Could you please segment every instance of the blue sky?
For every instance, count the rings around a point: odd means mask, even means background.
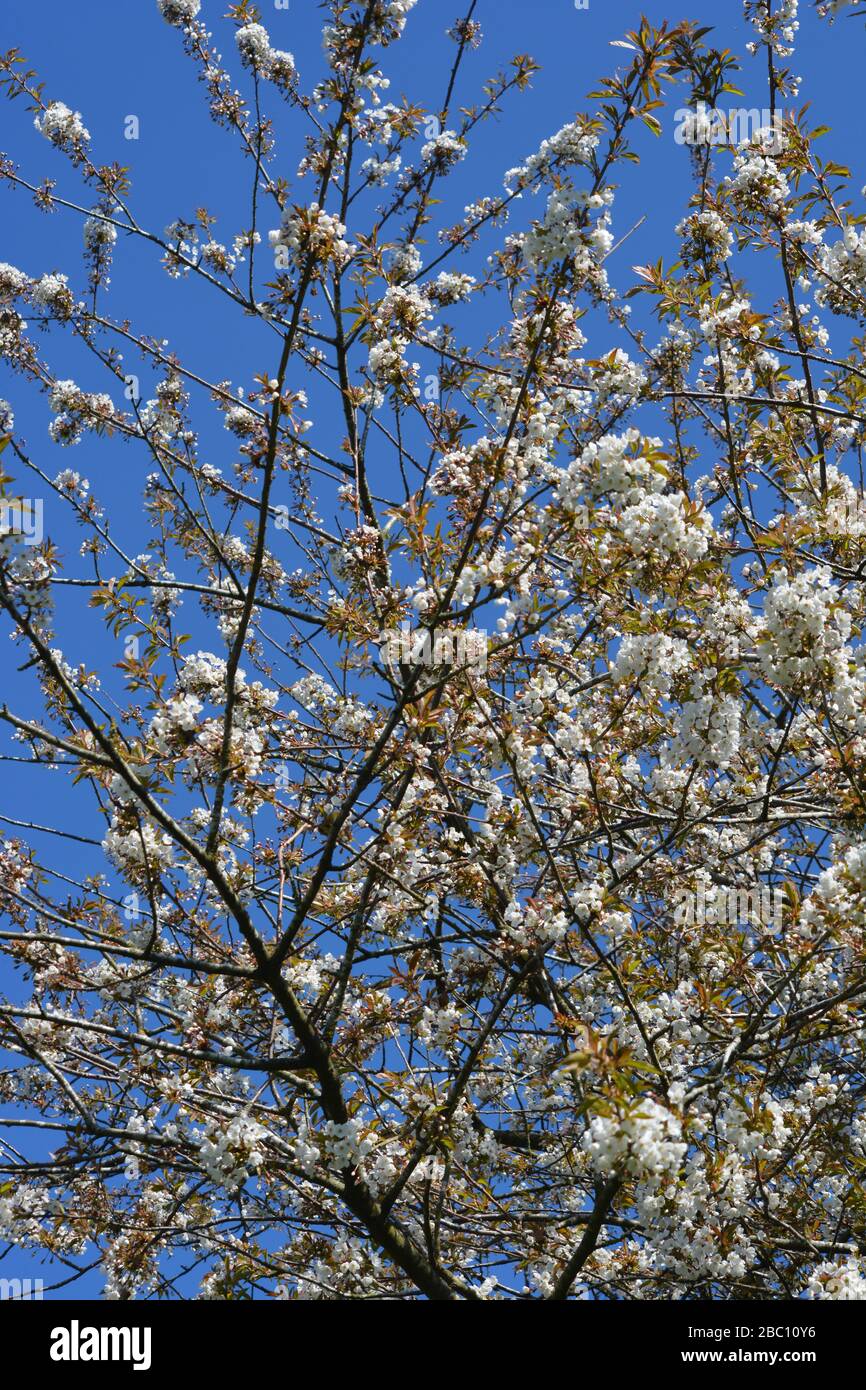
[[[160,232],[177,218],[190,219],[202,204],[218,216],[215,235],[226,242],[248,222],[249,171],[231,134],[215,127],[208,117],[205,96],[176,32],[161,20],[154,0],[2,0],[0,49],[18,48],[45,83],[46,95],[82,112],[97,163],[119,162],[130,167],[133,205],[143,225]],[[467,57],[455,98],[460,104],[477,100],[482,82],[518,52],[529,52],[541,67],[528,94],[508,100],[499,119],[482,126],[469,157],[447,182],[449,223],[472,198],[501,187],[501,173],[536,150],[543,139],[590,105],[584,95],[625,56],[609,44],[646,15],[655,23],[689,18],[715,28],[714,43],[742,55],[743,106],[765,106],[765,67],[744,53],[747,33],[740,0],[591,0],[589,10],[577,10],[572,0],[480,0],[476,14],[486,34],[481,49]],[[166,338],[188,365],[208,379],[245,383],[268,364],[272,343],[258,324],[238,324],[237,311],[193,281],[172,282],[148,249],[130,241],[117,246],[110,299],[115,317],[128,317],[141,333]],[[637,143],[643,162],[631,171],[615,205],[613,230],[617,239],[643,217],[639,230],[610,261],[610,277],[621,288],[633,282],[632,264],[677,254],[673,226],[683,216],[690,189],[688,153],[673,140],[675,97],[663,118],[662,138],[643,132]],[[833,127],[824,154],[857,169],[865,129],[860,102],[864,36],[862,20],[844,21],[844,42],[803,5],[796,68],[804,77],[800,101],[812,103],[812,121]],[[7,397],[39,463],[51,476],[66,466],[86,472],[130,554],[146,548],[140,536],[140,471],[120,441],[92,441],[66,452],[48,441],[46,403],[19,380],[0,374],[0,396]],[[21,191],[0,188],[1,258],[35,275],[58,269],[81,281],[81,219],[71,213],[39,214]],[[420,0],[401,43],[383,55],[394,101],[404,92],[430,110],[439,108],[452,51],[443,31],[466,5]],[[68,163],[37,134],[23,102],[0,103],[0,149],[15,160],[24,176],[38,183],[46,173],[57,179],[57,192],[76,201],[88,201]],[[275,46],[293,52],[305,90],[321,75],[321,8],[311,0],[292,0],[288,11],[262,0],[262,16]],[[0,814],[45,818],[45,788],[0,763]],[[301,152],[298,118],[284,106],[273,107],[280,153],[274,169],[285,176],[299,202],[310,194],[293,180]],[[245,83],[222,2],[204,0],[203,11],[240,86]],[[105,388],[55,334],[50,345],[57,374],[68,357],[68,372],[90,390]],[[233,452],[226,433],[215,428],[206,437],[216,463],[228,470]],[[40,1271],[32,1257],[13,1254],[0,1262],[5,1277],[35,1275]],[[93,618],[70,661],[104,649]],[[3,696],[12,700],[25,689],[23,678],[7,674]],[[94,1273],[75,1292],[97,1297],[102,1283]],[[128,116],[139,118],[140,139],[123,139]],[[779,292],[773,265],[765,269],[768,297]],[[77,533],[72,527],[65,538],[74,566]],[[62,794],[53,812],[61,823],[65,808]],[[101,834],[97,818],[83,833]],[[613,343],[595,342],[595,355]]]

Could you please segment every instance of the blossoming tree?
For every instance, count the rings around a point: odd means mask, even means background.
[[[63,784],[47,824],[5,820],[1,846],[0,1239],[78,1269],[99,1260],[108,1297],[175,1296],[178,1286],[211,1298],[857,1298],[866,1296],[866,1058],[866,511],[862,491],[866,235],[847,195],[848,171],[822,158],[793,67],[797,0],[745,0],[771,123],[735,143],[703,139],[702,117],[731,91],[736,60],[696,24],[640,25],[619,42],[619,69],[540,146],[478,197],[449,213],[449,179],[481,125],[529,87],[536,65],[520,55],[464,106],[463,61],[482,41],[478,0],[454,24],[439,110],[386,99],[389,50],[411,39],[412,0],[327,0],[324,76],[310,88],[247,0],[217,19],[200,0],[157,0],[204,89],[212,117],[236,143],[250,196],[248,223],[223,234],[207,209],[155,232],[119,164],[99,164],[83,116],[45,89],[17,50],[0,61],[4,90],[69,164],[70,189],[1,158],[8,193],[83,219],[83,265],[39,273],[0,264],[0,348],[14,392],[43,393],[51,419],[46,437],[25,439],[4,401],[0,605],[22,669],[0,710],[6,761],[16,774]],[[112,262],[139,245],[175,278],[179,310],[195,286],[259,333],[248,379],[208,379],[149,324],[133,325],[108,282]],[[685,108],[693,194],[678,216],[679,259],[612,274],[614,195],[675,97]],[[124,509],[100,505],[100,469],[124,447]],[[52,366],[64,332],[89,362],[86,389]],[[44,535],[22,525],[33,480],[46,501]],[[484,662],[445,659],[469,631],[484,639]],[[80,556],[51,536],[61,512],[81,527]],[[94,481],[49,460],[83,443]],[[824,6],[828,42],[857,4]],[[408,626],[426,642],[392,650],[381,636]],[[82,645],[85,615],[105,625],[105,644]]]

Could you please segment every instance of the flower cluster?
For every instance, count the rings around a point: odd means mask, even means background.
[[[186,27],[196,19],[201,9],[201,0],[156,0],[159,10],[164,19],[170,24],[180,27]]]
[[[467,149],[465,143],[454,131],[447,130],[440,133],[424,144],[421,150],[421,158],[424,164],[440,175],[445,173],[466,157]]]
[[[110,396],[104,393],[90,393],[83,391],[72,379],[54,382],[50,395],[50,405],[55,417],[48,430],[54,442],[66,446],[79,443],[85,430],[100,432],[110,425],[114,418],[114,407]]]
[[[269,36],[263,25],[256,23],[249,23],[240,28],[236,34],[236,43],[243,63],[254,70],[258,74],[279,84],[288,84],[294,76],[295,70],[294,58],[291,53],[275,49],[271,45]]]
[[[594,1168],[604,1174],[627,1172],[637,1176],[676,1173],[688,1146],[683,1140],[681,1125],[675,1114],[655,1101],[646,1100],[634,1109],[620,1115],[594,1116],[582,1141],[582,1146]]]
[[[56,101],[49,104],[35,119],[34,123],[37,130],[54,145],[77,158],[83,157],[84,148],[90,139],[90,135],[84,124],[80,113],[73,111],[62,102]]]
[[[317,203],[312,203],[308,208],[298,207],[284,211],[280,228],[269,231],[269,241],[275,251],[278,264],[282,264],[282,256],[286,257],[285,264],[303,268],[308,262],[321,275],[323,267],[330,265],[340,271],[357,249],[346,240],[346,227],[337,217],[324,211]]]

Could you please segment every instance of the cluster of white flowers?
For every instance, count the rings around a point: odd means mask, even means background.
[[[361,702],[347,696],[340,696],[334,686],[318,675],[310,675],[295,683],[290,690],[291,697],[303,707],[315,712],[335,735],[352,739],[369,737],[373,715]]]
[[[314,1258],[297,1279],[298,1294],[304,1301],[365,1299],[380,1288],[386,1262],[369,1242],[341,1231],[326,1259]],[[287,1299],[290,1295],[288,1289],[282,1288],[278,1295]],[[415,0],[401,0],[407,5],[415,4]]]
[[[102,848],[111,860],[122,872],[135,881],[142,869],[149,868],[152,873],[172,866],[174,860],[173,844],[169,836],[147,822],[126,824],[126,817],[122,825],[116,813],[102,842]]]
[[[370,146],[377,143],[389,144],[394,136],[397,123],[404,114],[401,108],[392,103],[387,103],[379,107],[371,106],[363,111],[358,127],[359,137]]]
[[[844,850],[839,860],[825,868],[818,877],[814,890],[802,908],[800,928],[806,938],[822,928],[828,908],[853,926],[866,926],[866,843],[854,843]],[[855,1146],[866,1156],[866,1127],[862,1116],[855,1122],[854,1131]]]
[[[732,255],[734,247],[734,239],[727,223],[720,213],[711,209],[689,215],[677,225],[676,231],[683,239],[683,256],[689,260],[705,260],[712,264],[725,261]]]
[[[468,449],[449,450],[432,474],[429,481],[429,489],[435,495],[446,495],[455,496],[472,491],[477,485],[479,468],[483,468],[488,457],[489,441],[477,441]]]
[[[16,603],[28,611],[32,621],[47,618],[52,606],[51,581],[54,568],[36,546],[22,545],[19,535],[3,527],[0,531],[0,560],[4,567],[4,578],[14,596]]]
[[[754,387],[754,374],[743,351],[760,338],[760,326],[755,322],[746,322],[743,316],[751,313],[751,306],[746,299],[732,298],[723,305],[704,304],[698,316],[698,325],[702,334],[714,343],[714,351],[704,358],[695,386],[698,391],[719,391],[732,398],[752,393]]]
[[[616,348],[592,368],[592,380],[597,405],[621,406],[638,395],[642,391],[648,380],[646,372],[621,348]]]
[[[311,1142],[310,1131],[306,1122],[302,1121],[300,1125],[292,1147],[294,1160],[309,1176],[314,1172],[319,1161],[319,1149]]]
[[[117,240],[117,231],[113,224],[102,216],[92,215],[84,222],[83,235],[85,249],[92,254],[99,252],[104,252],[112,247]]]
[[[291,53],[272,48],[267,30],[259,23],[247,23],[236,32],[236,42],[243,63],[261,75],[278,83],[287,83],[293,77],[295,70],[294,58]]]
[[[268,1132],[249,1116],[241,1113],[226,1123],[222,1117],[214,1117],[205,1131],[199,1146],[199,1159],[205,1171],[213,1182],[231,1188],[238,1188],[260,1168],[265,1158],[263,1142]]]
[[[819,505],[807,494],[798,505],[795,517],[805,526],[818,527],[821,533],[840,538],[866,538],[866,499],[848,476],[832,465],[828,465],[826,471],[827,490],[826,496],[820,497],[820,477],[817,481],[816,493],[820,498]],[[769,525],[773,526],[780,523],[774,519]]]
[[[454,131],[445,130],[423,145],[421,152],[421,158],[425,166],[429,166],[439,174],[445,173],[466,156],[467,148],[465,143]]]
[[[198,256],[198,228],[192,224],[177,220],[165,228],[164,235],[167,248],[164,264],[169,275],[175,279],[188,275]]]
[[[661,1272],[690,1281],[696,1278],[707,1280],[740,1279],[754,1265],[757,1255],[754,1245],[744,1230],[746,1214],[749,1210],[747,1169],[738,1154],[727,1152],[715,1168],[710,1169],[706,1158],[700,1158],[686,1165],[682,1186],[676,1193],[672,1208],[666,1211],[665,1196],[672,1191],[663,1173],[651,1176],[637,1187],[636,1208],[648,1231],[648,1239],[636,1254],[639,1265],[651,1278]],[[723,1248],[718,1236],[720,1229],[730,1233]]]
[[[84,391],[72,380],[55,381],[49,400],[50,406],[56,417],[49,426],[49,433],[54,442],[64,446],[79,443],[86,429],[98,431],[113,419],[114,407],[111,398],[103,393],[89,393]]]
[[[712,523],[707,512],[697,508],[681,493],[663,495],[650,494],[637,503],[626,508],[617,522],[618,529],[636,556],[686,560],[692,562],[699,560],[706,554],[712,529]]]
[[[543,141],[537,152],[521,165],[509,170],[503,179],[506,189],[524,185],[537,175],[548,172],[555,167],[565,167],[588,163],[599,142],[598,135],[577,121],[564,126],[553,136]]]
[[[301,267],[308,256],[317,264],[332,263],[336,269],[342,268],[354,253],[356,248],[346,240],[346,227],[337,217],[326,212],[316,202],[306,208],[285,209],[280,228],[269,231],[269,242],[277,253],[282,249],[290,262]]]
[[[13,906],[6,895],[10,893],[21,894],[32,876],[32,866],[22,853],[22,846],[11,839],[0,840],[0,889],[4,896],[4,910],[11,911]]]
[[[403,282],[416,278],[421,271],[423,263],[420,251],[415,244],[410,242],[397,246],[393,251],[388,272],[390,281]]]
[[[398,35],[403,31],[409,14],[416,4],[418,0],[380,0],[378,22],[384,22],[396,30]]]
[[[740,297],[735,297],[722,304],[702,306],[698,319],[700,330],[706,338],[713,339],[720,335],[740,335],[748,333],[758,337],[760,330],[754,325],[747,330],[741,325],[742,317],[752,309],[748,300]]]
[[[27,360],[30,350],[30,346],[23,335],[28,323],[13,309],[5,307],[0,315],[0,356],[14,363]]]
[[[688,1145],[683,1141],[680,1121],[670,1110],[651,1099],[645,1099],[633,1110],[621,1115],[594,1115],[582,1141],[582,1146],[594,1168],[603,1174],[626,1173],[640,1177],[649,1174],[673,1174],[678,1170]]]
[[[5,1186],[0,1201],[0,1235],[4,1241],[14,1245],[40,1245],[43,1222],[60,1223],[64,1214],[63,1206],[50,1188],[22,1182]],[[63,1248],[71,1250],[71,1246],[67,1240]]]
[[[799,0],[779,0],[778,8],[764,0],[745,0],[745,17],[752,23],[760,42],[770,46],[777,56],[786,57],[791,55],[799,25],[798,16]],[[746,46],[753,54],[759,45],[757,41]]]
[[[200,244],[199,228],[195,224],[177,220],[165,229],[166,252],[163,263],[169,275],[175,279],[188,275],[193,268],[202,267],[209,271],[231,276],[239,265],[246,261],[246,253],[250,247],[260,244],[262,238],[258,232],[242,232],[233,238],[231,251],[226,245],[212,237]]]
[[[150,434],[157,439],[166,441],[176,433],[180,420],[180,409],[185,399],[180,377],[171,373],[166,379],[158,383],[155,389],[155,397],[144,403],[138,411],[140,427],[143,434]]]
[[[623,507],[640,502],[649,493],[661,493],[666,485],[665,476],[651,464],[644,452],[662,447],[659,439],[644,440],[638,430],[630,429],[620,435],[608,434],[584,446],[580,454],[560,476],[555,499],[572,512],[582,505],[581,498],[586,494],[598,498],[608,495],[614,507]]]
[[[48,311],[62,319],[68,319],[72,314],[75,306],[72,294],[69,289],[67,276],[59,273],[45,274],[31,286],[31,298],[35,307]]]
[[[344,1124],[328,1121],[322,1127],[322,1133],[325,1143],[325,1151],[332,1167],[340,1171],[358,1166],[371,1152],[374,1146],[373,1140],[369,1136],[365,1136],[363,1123],[356,1118],[351,1118]]]
[[[28,276],[16,267],[3,261],[0,265],[0,295],[11,298],[21,295],[29,288],[30,280]]]
[[[380,387],[401,385],[411,380],[410,373],[417,372],[418,364],[412,364],[411,368],[407,365],[404,354],[407,344],[405,339],[396,338],[372,344],[369,353],[367,367],[372,380]],[[381,396],[374,396],[374,403],[381,404]]]
[[[193,655],[185,658],[178,680],[179,687],[185,691],[191,691],[210,699],[224,694],[226,688],[227,664],[223,659],[209,652],[199,651]],[[243,674],[238,672],[238,681],[243,682]]]
[[[414,378],[419,368],[419,363],[407,364],[405,354],[411,341],[434,314],[426,292],[411,285],[391,284],[376,309],[374,328],[379,337],[370,347],[367,366],[369,374],[377,388],[406,385],[414,389]],[[380,403],[381,395],[377,391],[373,402]]]
[[[516,898],[509,905],[504,914],[505,932],[508,938],[519,945],[536,947],[541,942],[550,944],[562,941],[567,934],[569,926],[568,916],[562,911],[551,908],[544,909],[529,905],[523,906]]]
[[[200,715],[203,708],[202,702],[194,695],[187,693],[181,693],[172,697],[155,715],[151,722],[150,731],[153,744],[159,752],[166,753],[176,750],[179,738],[190,737],[196,732]]]
[[[87,502],[90,489],[89,479],[83,477],[76,471],[69,469],[63,469],[54,477],[54,486],[65,495],[74,499],[82,505]]]
[[[225,661],[209,652],[199,652],[184,660],[175,690],[155,713],[150,726],[150,740],[158,753],[185,759],[189,776],[212,777],[220,769],[224,727],[223,717],[203,718],[204,703],[221,704],[226,698],[227,666]],[[235,695],[230,734],[231,767],[237,794],[248,809],[261,800],[260,789],[254,781],[261,774],[272,713],[278,699],[278,692],[266,688],[259,682],[248,683],[243,670],[238,670],[234,682]]]
[[[451,1004],[438,1009],[424,1005],[417,1027],[417,1034],[420,1040],[430,1047],[448,1054],[459,1042],[459,1036],[462,1019],[462,1012],[458,1006]]]
[[[608,191],[602,194],[573,193],[565,187],[553,190],[549,196],[543,221],[535,224],[519,241],[528,265],[544,267],[555,261],[575,257],[576,269],[590,271],[593,262],[601,262],[611,249],[614,240],[609,229],[609,203],[613,195]],[[590,229],[587,224],[589,211],[601,210],[601,215]]]
[[[234,272],[237,262],[236,258],[223,243],[212,238],[201,245],[199,256],[199,264],[203,265],[210,270],[224,273],[230,275]]]
[[[826,661],[835,662],[843,652],[851,631],[851,619],[826,571],[822,569],[800,573],[792,578],[780,575],[767,594],[764,603],[764,628],[759,646],[762,671],[767,679],[785,688],[821,674]]]
[[[759,211],[768,207],[781,210],[790,192],[787,179],[774,158],[757,144],[751,142],[735,154],[733,176],[725,180],[734,196],[744,209]],[[773,132],[774,142],[779,140],[779,132]]]
[[[469,298],[475,281],[474,277],[464,273],[443,271],[437,277],[435,281],[425,287],[425,293],[439,305],[450,305]]]
[[[201,8],[201,0],[156,0],[159,10],[164,19],[169,23],[176,26],[185,27],[197,18]]]
[[[401,37],[406,24],[407,19],[418,0],[377,0],[370,10],[368,38],[369,43],[386,47]],[[351,50],[345,39],[345,23],[325,25],[323,29],[323,45],[334,67],[338,69],[346,63],[346,54]],[[366,86],[375,93],[377,86],[388,86],[390,81],[374,71],[360,76],[358,84]]]
[[[374,185],[380,187],[385,185],[391,176],[397,174],[402,166],[402,158],[398,153],[389,158],[376,154],[363,161],[360,172]]]
[[[724,770],[730,766],[739,751],[741,735],[741,708],[738,700],[731,696],[714,696],[708,692],[682,704],[680,725],[670,747],[666,752],[666,759],[691,761]]]
[[[227,430],[240,438],[250,438],[263,428],[265,422],[255,411],[241,401],[225,409],[224,417],[224,425]]]
[[[51,652],[51,656],[65,679],[70,685],[95,691],[100,688],[100,681],[94,673],[88,672],[83,664],[76,668],[72,667],[65,659],[60,649],[54,648]],[[82,500],[86,500],[87,484],[85,479],[84,486],[84,496]],[[79,475],[72,474],[75,479]]]
[[[859,231],[855,226],[847,226],[841,240],[830,246],[823,245],[818,249],[817,262],[820,277],[815,289],[815,299],[818,304],[838,312],[862,316],[866,299],[866,230]]]
[[[237,45],[243,64],[263,72],[268,66],[271,51],[270,38],[266,30],[260,23],[249,23],[237,30],[235,37]]]
[[[89,141],[90,135],[84,124],[80,113],[73,111],[62,102],[56,101],[49,104],[45,110],[36,116],[34,123],[35,127],[43,136],[60,149],[76,154],[80,153],[82,146]]]
[[[664,696],[668,696],[673,678],[687,669],[692,662],[688,643],[661,633],[625,634],[609,673],[615,685],[639,682],[644,690],[653,690]]]
[[[828,1261],[819,1264],[812,1272],[805,1290],[805,1298],[812,1300],[826,1299],[849,1301],[866,1301],[866,1273],[864,1273],[863,1262],[850,1257],[843,1263]]]

